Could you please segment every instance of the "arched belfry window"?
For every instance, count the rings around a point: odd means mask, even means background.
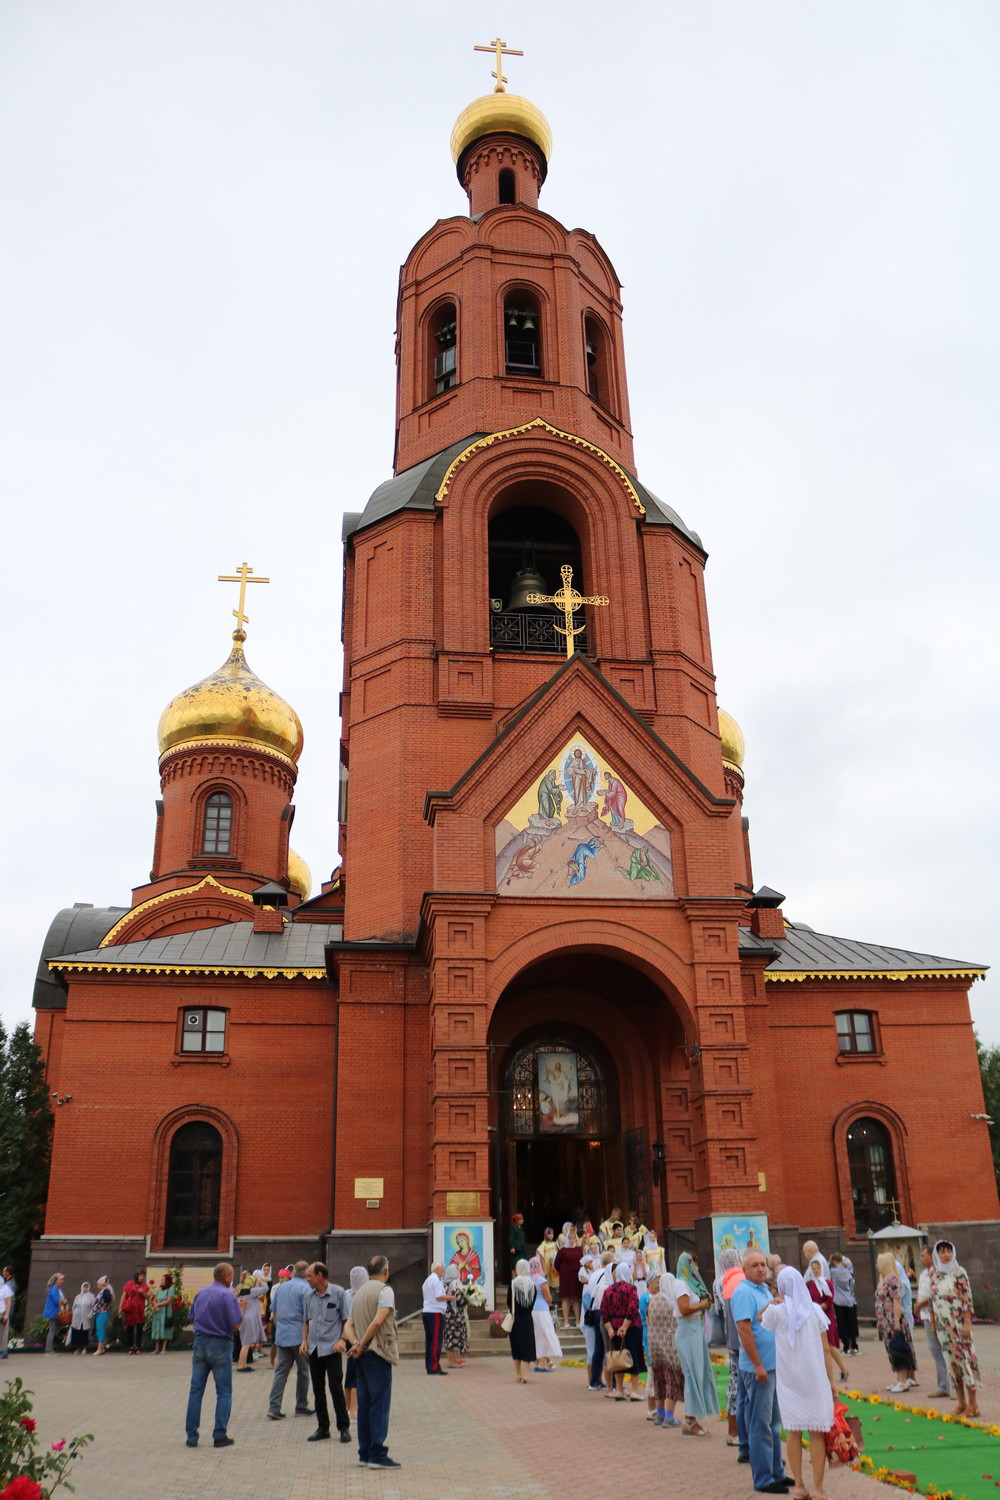
[[[898,1218],[900,1206],[897,1195],[896,1176],[891,1135],[885,1125],[876,1119],[864,1117],[855,1120],[848,1128],[846,1138],[856,1233],[860,1235],[880,1230]]]
[[[229,855],[232,851],[233,805],[231,797],[225,792],[214,792],[208,798],[205,805],[202,846],[202,853],[214,855]]]
[[[165,1236],[166,1244],[172,1247],[217,1247],[218,1236],[223,1144],[219,1131],[206,1121],[194,1121],[179,1127],[171,1142],[169,1160]]]
[[[498,193],[500,205],[512,205],[516,203],[516,174],[511,168],[503,168],[499,174]]]
[[[587,376],[587,388],[590,396],[609,409],[613,406],[610,375],[608,341],[604,328],[595,317],[587,316],[584,321],[584,347]]]
[[[565,637],[555,627],[564,623],[563,616],[551,605],[529,604],[527,595],[534,593],[553,595],[562,585],[561,568],[568,564],[573,570],[573,587],[585,594],[580,543],[574,528],[562,515],[538,505],[517,505],[497,513],[489,523],[489,582],[491,622],[491,644],[495,650],[565,652]],[[574,639],[576,651],[587,651],[586,629]],[[577,616],[577,623],[584,624],[582,613]]]
[[[457,363],[457,312],[454,303],[445,303],[436,309],[428,324],[428,349],[429,397],[443,393],[456,385],[458,372]]]
[[[541,338],[540,333],[541,320],[538,299],[531,293],[523,289],[516,289],[506,296],[504,310],[505,346],[505,366],[507,375],[531,376],[540,377],[542,373]]]
[[[547,1040],[520,1047],[505,1072],[503,1089],[506,1112],[506,1139],[570,1136],[599,1139],[605,1137],[615,1128],[608,1083],[596,1058],[580,1047],[562,1040]]]

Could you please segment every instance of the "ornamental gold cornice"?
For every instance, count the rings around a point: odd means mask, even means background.
[[[127,974],[148,974],[203,977],[221,975],[239,978],[256,978],[292,980],[298,978],[317,980],[326,978],[326,968],[300,967],[285,968],[256,966],[186,965],[117,963],[109,960],[82,962],[68,959],[49,961],[48,966],[51,970]]]
[[[639,514],[646,515],[646,510],[631,479],[622,467],[602,449],[577,435],[566,432],[553,426],[540,418],[535,419],[512,429],[492,433],[469,444],[453,461],[447,470],[435,495],[435,504],[443,503],[459,468],[479,452],[484,451],[499,443],[525,435],[540,429],[555,439],[586,451],[596,458],[615,475]]]
[[[885,971],[873,970],[852,970],[764,971],[764,979],[769,982],[802,982],[810,980],[884,980],[897,982],[919,980],[963,979],[974,980],[986,977],[985,968],[945,969],[933,969]]]
[[[208,751],[223,755],[227,748],[255,758],[271,758],[290,770],[294,775],[297,770],[295,761],[278,749],[249,738],[227,735],[211,738],[186,740],[171,747],[161,754],[158,764],[161,770],[170,760]]]
[[[252,896],[244,891],[224,885],[214,879],[211,875],[207,875],[198,883],[170,890],[149,898],[123,916],[110,930],[101,941],[98,946],[102,948],[115,945],[114,940],[117,934],[142,914],[165,903],[187,898],[209,891],[214,891],[253,905]]]

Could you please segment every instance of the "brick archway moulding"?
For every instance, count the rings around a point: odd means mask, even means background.
[[[219,1225],[216,1250],[227,1250],[236,1232],[235,1219],[239,1139],[238,1131],[229,1116],[215,1107],[189,1103],[173,1110],[160,1121],[153,1136],[148,1219],[151,1251],[164,1246],[164,1241],[170,1149],[174,1135],[185,1124],[204,1121],[219,1130],[223,1144],[223,1159],[220,1186]]]
[[[592,921],[579,918],[551,925],[515,940],[491,962],[487,998],[487,1026],[506,987],[518,974],[540,960],[568,952],[601,952],[641,971],[665,993],[678,1012],[686,1035],[697,1038],[697,1026],[686,995],[689,972],[674,951],[665,945],[621,923],[604,920]]]
[[[860,1100],[844,1108],[834,1122],[832,1136],[841,1210],[841,1222],[849,1237],[857,1238],[847,1144],[847,1131],[857,1119],[873,1118],[886,1127],[889,1133],[892,1147],[900,1216],[903,1223],[911,1223],[912,1203],[905,1146],[908,1133],[905,1123],[895,1111],[882,1103],[872,1100]]]

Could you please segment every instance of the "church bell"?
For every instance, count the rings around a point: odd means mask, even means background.
[[[507,608],[511,611],[538,607],[528,604],[527,597],[529,593],[548,593],[545,580],[536,568],[523,568],[514,575],[511,588],[511,597]]]

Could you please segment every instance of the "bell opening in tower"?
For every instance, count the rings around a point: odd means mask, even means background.
[[[540,331],[540,313],[537,300],[529,291],[519,288],[508,294],[505,300],[504,310],[506,375],[541,377],[542,373]]]
[[[494,515],[489,524],[489,585],[491,620],[491,644],[496,650],[564,653],[565,640],[554,627],[563,619],[550,604],[530,604],[527,599],[531,593],[551,595],[560,587],[560,568],[565,565],[572,566],[574,587],[584,592],[580,540],[571,524],[556,512],[537,505],[515,505]],[[576,650],[586,651],[586,632],[576,638]]]
[[[449,302],[437,307],[428,324],[428,346],[427,399],[432,398],[453,388],[457,383],[457,315],[455,305]]]

